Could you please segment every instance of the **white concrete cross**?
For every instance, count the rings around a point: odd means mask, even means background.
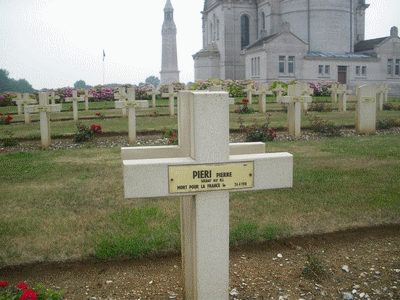
[[[351,91],[349,90],[347,90],[347,85],[345,84],[340,84],[337,91],[339,96],[338,100],[338,104],[339,112],[346,112],[347,108],[347,95],[351,93]]]
[[[55,94],[55,92],[53,91],[51,92],[47,92],[48,101],[50,102],[51,100],[51,104],[53,105],[57,104],[55,102],[55,100],[60,99],[60,96]]]
[[[229,115],[228,92],[203,92],[181,91],[179,95],[178,108],[179,146],[122,148],[122,154],[124,173],[125,198],[136,198],[181,196],[181,222],[182,256],[186,299],[208,300],[212,299],[225,300],[229,299],[229,191],[245,191],[292,187],[293,157],[288,153],[266,154],[259,150],[266,146],[262,143],[229,144]],[[251,154],[251,150],[255,150],[256,154]]]
[[[62,106],[61,104],[49,105],[46,92],[40,92],[39,95],[39,105],[26,106],[26,111],[29,113],[40,113],[40,123],[41,139],[42,147],[46,147],[50,146],[51,141],[50,118],[50,112],[60,112]]]
[[[356,115],[355,122],[356,120],[355,126],[357,134],[375,134],[376,130],[376,87],[371,85],[365,85],[359,87],[358,92],[358,99],[356,107]]]
[[[178,95],[175,91],[174,93],[174,89],[173,85],[169,85],[168,88],[168,93],[162,93],[162,97],[165,98],[169,97],[169,111],[170,117],[174,117],[175,114],[174,109],[174,101],[175,97],[178,97]]]
[[[132,145],[136,142],[136,121],[135,108],[140,107],[140,103],[137,103],[139,102],[135,100],[135,88],[128,88],[128,90],[127,101],[116,101],[115,104],[115,108],[121,109],[122,108],[128,109],[128,136],[129,144]]]
[[[302,102],[302,111],[303,111],[307,112],[308,108],[308,102],[312,102],[312,97],[314,90],[311,88],[310,87],[308,83],[300,83],[296,84],[299,85],[301,90],[301,95],[305,97],[309,97],[308,101],[306,101]]]
[[[30,94],[28,93],[24,93],[23,96],[23,100],[19,100],[24,106],[24,114],[25,124],[30,124],[31,122],[30,114],[27,109],[27,106],[31,104],[36,104],[37,102],[38,101],[34,99],[30,99]]]
[[[249,104],[252,104],[252,96],[255,92],[256,94],[256,90],[250,86],[252,85],[250,84],[248,84],[246,89],[242,90],[246,92],[247,92],[247,99],[249,100]]]
[[[331,88],[328,88],[329,91],[331,91],[331,95],[332,103],[336,103],[337,101],[338,87],[336,83],[332,83]]]
[[[262,113],[266,113],[266,95],[273,95],[273,93],[269,88],[268,84],[260,84],[258,92],[259,98],[259,112]]]
[[[288,114],[287,119],[288,123],[288,134],[293,137],[297,138],[300,137],[301,131],[301,104],[304,102],[311,102],[312,100],[311,96],[306,96],[302,95],[302,89],[300,85],[288,85],[288,96],[281,97],[281,103],[288,103]]]
[[[275,88],[271,90],[274,91],[278,94],[277,95],[276,97],[277,103],[280,103],[281,102],[282,94],[285,90],[286,92],[285,88],[283,88],[281,84],[277,84]]]
[[[85,90],[85,93],[83,97],[84,97],[85,105],[85,110],[88,111],[89,111],[89,98],[93,98],[94,96],[88,93],[90,92],[87,90]]]
[[[124,87],[119,87],[119,92],[115,94],[114,95],[114,99],[116,99],[120,101],[126,101],[128,97],[126,93],[126,91]],[[122,108],[122,116],[123,118],[127,116],[127,110],[126,108]]]
[[[377,106],[378,110],[383,110],[383,104],[384,100],[387,104],[387,100],[388,92],[390,89],[385,85],[387,84],[384,84],[376,86],[377,92]]]
[[[17,93],[16,96],[17,97],[12,100],[14,103],[15,101],[17,105],[18,115],[22,115],[22,93]]]
[[[74,89],[72,97],[68,98],[65,99],[66,102],[72,102],[73,106],[73,111],[74,121],[78,121],[78,102],[82,102],[85,100],[83,96],[79,96],[78,98],[78,91]]]
[[[159,95],[160,93],[159,89],[158,91],[153,85],[153,87],[151,91],[152,92],[148,92],[152,95],[152,107],[155,108],[156,108],[156,95]]]

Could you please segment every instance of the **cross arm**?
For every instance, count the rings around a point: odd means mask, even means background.
[[[124,182],[126,198],[166,197],[184,195],[194,195],[194,192],[185,192],[177,194],[169,192],[169,166],[199,165],[190,157],[183,158],[146,159],[130,160],[123,161]],[[227,164],[231,163],[252,162],[254,166],[252,177],[254,178],[253,186],[240,189],[243,191],[249,191],[291,187],[293,179],[293,156],[288,153],[262,153],[264,154],[240,155],[231,155]]]
[[[149,147],[121,147],[121,154],[122,160],[146,159],[147,158],[173,158],[186,156],[185,155],[181,146],[153,146]],[[265,153],[265,144],[260,142],[254,142],[250,143],[230,143],[230,155],[247,154],[261,153]]]

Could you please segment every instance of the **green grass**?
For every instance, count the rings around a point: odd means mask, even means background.
[[[100,258],[137,257],[168,251],[179,251],[180,243],[179,222],[179,198],[125,199],[119,148],[101,148],[9,153],[0,152],[0,188],[2,195],[0,202],[0,265],[25,263],[39,261],[74,259],[95,256]],[[291,152],[294,156],[294,188],[251,192],[238,192],[230,194],[230,244],[253,243],[292,235],[334,231],[353,227],[400,222],[400,168],[399,135],[388,135],[348,138],[334,138],[315,141],[277,142],[267,143],[267,152]]]

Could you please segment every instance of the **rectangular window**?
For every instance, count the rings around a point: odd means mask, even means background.
[[[293,56],[289,56],[288,59],[288,73],[290,74],[294,74],[295,62],[295,57]]]
[[[388,76],[392,76],[393,66],[393,59],[388,59],[387,66],[387,74]]]
[[[356,66],[356,75],[359,76],[360,74],[360,66]]]
[[[254,76],[254,58],[251,58],[251,75]]]
[[[330,73],[330,67],[331,66],[327,65],[325,67],[325,75],[329,75]]]
[[[257,57],[256,60],[256,75],[259,76],[260,74],[260,57]]]
[[[279,73],[285,73],[285,56],[279,56]]]
[[[400,75],[400,59],[396,59],[395,66],[395,75],[398,76]]]
[[[366,66],[362,66],[361,72],[362,76],[366,76]]]
[[[318,74],[322,75],[323,73],[323,68],[324,66],[323,65],[319,65],[318,68]]]

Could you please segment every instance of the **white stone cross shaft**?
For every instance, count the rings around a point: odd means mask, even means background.
[[[277,93],[276,97],[277,103],[280,103],[281,102],[282,94],[285,90],[285,88],[283,88],[281,84],[277,84],[275,88],[271,91],[275,91]]]
[[[369,85],[359,86],[358,93],[358,99],[356,107],[356,115],[355,119],[356,123],[355,126],[357,134],[375,134],[376,130],[376,87]]]
[[[128,97],[127,95],[124,87],[119,87],[119,91],[118,93],[114,95],[114,99],[116,99],[120,101],[126,101]],[[127,115],[127,108],[122,108],[122,117],[126,117]]]
[[[156,95],[160,94],[160,90],[159,92],[155,87],[153,87],[150,93],[152,96],[152,107],[155,108],[156,108]]]
[[[15,101],[17,105],[18,115],[22,115],[22,95],[21,93],[17,93],[16,96],[17,97],[12,100],[14,103]]]
[[[60,96],[56,95],[54,91],[50,92],[47,92],[48,101],[52,100],[51,101],[51,104],[53,105],[57,104],[55,102],[55,100],[60,99]]]
[[[68,102],[72,102],[73,104],[73,111],[74,121],[78,121],[78,102],[82,102],[84,101],[84,97],[82,96],[78,97],[78,91],[76,90],[74,90],[71,98],[66,98],[65,101]]]
[[[233,147],[229,145],[229,112],[228,93],[222,92],[192,92],[186,91],[179,94],[178,108],[186,111],[178,113],[179,129],[189,122],[189,129],[178,133],[181,145],[170,149],[184,156],[174,157],[170,152],[164,156],[170,158],[157,158],[153,156],[161,150],[149,151],[151,147],[138,147],[138,156],[144,159],[123,160],[125,193],[126,198],[181,196],[181,229],[183,261],[186,299],[210,300],[209,299],[227,300],[229,295],[229,192],[232,188],[226,190],[211,187],[205,191],[190,191],[191,186],[181,192],[173,192],[173,187],[180,186],[178,180],[180,171],[184,172],[192,168],[200,170],[193,171],[193,178],[185,178],[189,181],[195,180],[195,172],[204,186],[208,185],[208,176],[221,166],[228,169],[235,164],[253,166],[252,172],[241,174],[251,179],[248,186],[243,185],[247,182],[238,181],[237,185],[247,191],[252,190],[292,187],[293,156],[287,153],[264,154],[266,153],[231,155]],[[228,177],[233,176],[235,181],[238,174],[233,170],[233,175],[229,172],[222,172],[223,176]],[[218,182],[223,187],[225,178],[220,178]],[[178,171],[175,175],[168,174],[173,170]],[[183,116],[187,116],[186,120],[179,120]],[[130,152],[137,150],[133,148]]]
[[[247,89],[245,89],[242,91],[247,92],[247,99],[249,100],[249,104],[252,104],[252,97],[253,93],[256,93],[256,90],[250,86],[252,85],[250,84],[248,84],[246,88]]]
[[[50,118],[50,112],[60,112],[62,106],[61,104],[51,105],[48,104],[47,93],[42,91],[39,95],[39,105],[26,106],[26,111],[29,113],[40,113],[40,125],[41,137],[42,147],[46,147],[50,146],[51,141]]]
[[[87,90],[85,90],[85,95],[82,97],[84,97],[85,105],[85,110],[88,111],[89,111],[89,98],[93,98],[94,96],[89,94],[89,91]]]
[[[268,84],[260,84],[258,92],[259,96],[259,112],[262,113],[266,113],[266,95],[273,95],[273,92],[269,90]]]
[[[162,97],[164,98],[168,97],[169,99],[169,111],[170,117],[174,117],[175,114],[174,109],[174,100],[178,95],[175,91],[174,93],[174,89],[173,85],[169,85],[168,88],[168,93],[162,93]]]
[[[293,137],[297,138],[300,137],[301,131],[301,104],[304,102],[311,102],[313,99],[309,96],[303,96],[302,89],[301,85],[288,85],[288,96],[284,96],[280,98],[282,103],[288,103],[288,113],[287,117],[288,123],[288,134]]]
[[[128,90],[127,101],[116,101],[115,104],[115,108],[122,108],[128,109],[128,136],[129,144],[132,145],[136,142],[136,113],[135,108],[140,106],[140,104],[135,99],[135,88],[128,88]]]
[[[24,93],[23,96],[23,100],[20,100],[24,106],[24,114],[25,124],[30,124],[31,122],[30,114],[28,111],[27,106],[31,104],[36,104],[37,102],[38,101],[34,99],[30,99],[30,97],[29,93]]]

